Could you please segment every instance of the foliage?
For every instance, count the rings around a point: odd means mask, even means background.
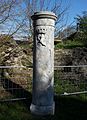
[[[78,29],[78,32],[80,32],[79,36],[76,37],[79,38],[81,40],[87,40],[87,11],[84,11],[82,16],[79,15],[76,17]]]
[[[86,11],[82,13],[84,14],[82,16],[78,15],[76,19],[77,19],[77,23],[79,26],[78,30],[79,28],[79,31],[81,31],[85,34],[87,34],[87,11]]]
[[[67,41],[59,43],[56,45],[55,44],[55,48],[57,48],[64,49],[62,48],[68,49],[72,49],[78,47],[86,47],[86,41],[84,41],[84,42],[79,40],[75,40],[71,41],[72,40],[67,40]]]

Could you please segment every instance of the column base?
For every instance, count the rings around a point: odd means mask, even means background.
[[[31,103],[30,109],[31,113],[37,115],[54,115],[55,109],[55,101],[52,106],[39,106],[32,104]]]

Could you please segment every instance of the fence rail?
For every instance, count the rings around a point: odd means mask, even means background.
[[[0,66],[0,70],[2,68],[8,68],[6,69],[11,68],[24,68],[29,67],[27,68],[32,68],[34,66]]]
[[[66,67],[67,69],[67,67],[74,68],[78,68],[87,67],[87,65],[74,65],[72,66],[56,66],[53,68],[62,68]]]

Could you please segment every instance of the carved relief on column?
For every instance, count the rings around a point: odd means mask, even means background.
[[[40,45],[46,47],[46,43],[45,42],[47,29],[43,28],[45,27],[39,27],[41,28],[37,28],[35,32],[36,36],[36,42],[37,46]]]

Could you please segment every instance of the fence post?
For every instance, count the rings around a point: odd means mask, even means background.
[[[54,81],[54,31],[55,21],[57,17],[56,16],[54,13],[45,11],[40,11],[42,12],[37,12],[31,17],[33,21],[34,35],[34,41],[33,58],[33,83],[32,98],[32,102],[30,108],[31,112],[34,114],[41,115],[54,114],[55,104],[53,99],[54,97],[53,87]]]

